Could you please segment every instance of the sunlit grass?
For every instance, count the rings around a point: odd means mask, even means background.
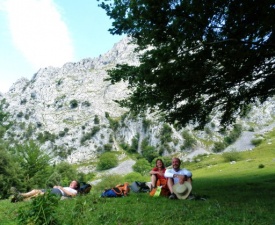
[[[275,153],[275,130],[269,133],[264,134],[265,138],[261,144],[251,151],[237,152],[231,154],[236,154],[235,161],[231,162],[222,154],[214,154],[198,156],[196,162],[186,163],[183,166],[189,169],[193,172],[193,188],[192,192],[197,196],[205,197],[207,201],[199,200],[195,200],[173,201],[163,197],[157,198],[153,198],[146,194],[140,194],[130,193],[130,196],[122,198],[100,198],[100,188],[95,187],[89,195],[68,200],[61,201],[57,209],[57,212],[59,216],[60,224],[71,224],[78,225],[87,224],[95,224],[156,225],[162,224],[166,225],[175,224],[210,225],[214,224],[221,225],[235,224],[246,225],[274,225],[275,223]],[[0,224],[9,225],[17,224],[17,210],[22,207],[26,208],[31,203],[25,202],[21,202],[14,205],[7,200],[3,200],[0,205]],[[143,178],[147,181],[149,176]],[[114,179],[109,181],[115,183]]]

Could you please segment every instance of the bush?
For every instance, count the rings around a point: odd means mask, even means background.
[[[230,152],[226,152],[222,154],[222,158],[223,157],[225,162],[238,161],[242,159],[240,152],[232,151]]]
[[[195,146],[197,141],[196,140],[188,131],[183,131],[182,135],[185,140],[184,143],[183,147],[185,148],[185,149],[194,147]]]
[[[31,204],[26,207],[20,209],[19,211],[18,218],[19,224],[26,224],[49,225],[56,224],[54,225],[62,224],[58,222],[58,215],[56,211],[58,207],[59,199],[57,196],[47,193],[46,194],[38,196],[32,200]]]
[[[78,105],[78,104],[77,100],[73,99],[75,100],[71,100],[70,103],[70,107],[73,109],[77,107]]]
[[[262,164],[261,164],[257,167],[260,169],[266,167]]]
[[[146,159],[143,158],[138,160],[137,161],[133,166],[133,169],[134,171],[139,173],[143,175],[149,174],[149,173],[151,169],[151,167],[149,163]]]
[[[107,152],[105,153],[104,153],[100,156],[98,166],[97,164],[97,169],[100,170],[106,170],[117,166],[118,164],[118,160],[116,154],[112,152]]]
[[[125,181],[126,181],[130,183],[134,182],[135,181],[144,181],[145,178],[140,173],[136,172],[132,172],[130,173],[124,176],[126,177],[124,177]]]
[[[160,133],[161,137],[160,138],[162,144],[163,144],[167,143],[172,142],[172,136],[171,138],[172,132],[172,128],[167,124],[163,124],[163,126]]]
[[[215,142],[213,147],[212,150],[212,151],[216,153],[219,152],[220,152],[226,148],[226,146],[224,142]]]
[[[257,139],[252,139],[251,142],[254,146],[258,146],[262,143],[264,139],[262,138],[255,138]]]
[[[224,142],[228,145],[229,145],[235,142],[240,136],[242,132],[242,126],[239,124],[235,124],[232,131],[231,131],[229,135],[224,138]]]
[[[95,115],[94,120],[94,124],[99,124],[100,122],[98,115]]]

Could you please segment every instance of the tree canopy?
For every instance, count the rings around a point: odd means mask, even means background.
[[[164,0],[160,1],[144,0],[98,0],[100,6],[114,22],[109,30],[111,34],[118,35],[125,34],[133,38],[133,43],[137,45],[136,51],[145,50],[139,55],[141,63],[137,66],[131,66],[126,64],[118,65],[114,69],[109,71],[109,80],[113,83],[124,81],[128,81],[128,87],[132,92],[127,98],[119,102],[121,106],[130,108],[131,112],[139,112],[147,110],[162,112],[167,122],[176,123],[183,125],[191,121],[202,127],[206,124],[213,113],[220,112],[221,123],[225,125],[234,122],[236,117],[246,111],[248,104],[259,100],[263,102],[275,94],[274,56],[275,52],[275,3],[271,0],[253,0],[247,1],[225,0],[214,1],[210,0]]]

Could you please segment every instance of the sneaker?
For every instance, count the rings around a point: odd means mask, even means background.
[[[10,193],[13,195],[15,195],[19,193],[17,189],[15,188],[17,187],[11,187],[10,189]]]
[[[23,200],[23,197],[20,193],[15,187],[11,187],[10,189],[10,193],[13,195],[10,197],[12,203],[18,202]]]
[[[169,199],[177,199],[177,197],[173,192],[169,197]]]

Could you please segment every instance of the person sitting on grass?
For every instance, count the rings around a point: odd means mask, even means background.
[[[166,169],[162,160],[161,159],[157,159],[156,162],[156,166],[150,171],[151,179],[152,189],[156,188],[157,181],[163,179],[167,180],[166,179],[164,176],[165,171]]]
[[[188,197],[191,191],[192,187],[192,173],[188,170],[184,168],[182,169],[180,168],[181,162],[179,158],[173,158],[172,161],[172,169],[168,169],[166,170],[164,176],[169,179],[168,180],[167,184],[171,194],[170,193],[169,199],[184,199]]]
[[[77,195],[78,191],[79,185],[78,181],[74,180],[70,183],[69,187],[55,186],[50,190],[50,193],[53,194],[57,195],[61,197],[63,196],[66,197],[73,197]],[[11,202],[16,202],[30,199],[36,197],[45,193],[47,191],[44,189],[34,189],[29,192],[25,193],[19,193],[15,188],[11,188],[11,192],[13,193],[13,197],[11,198]]]

